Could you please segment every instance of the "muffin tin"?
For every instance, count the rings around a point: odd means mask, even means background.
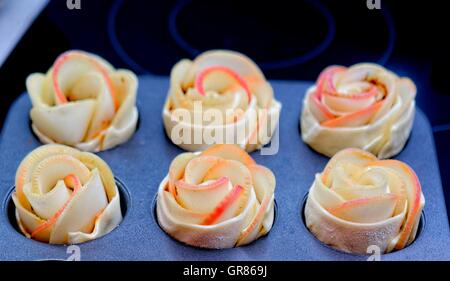
[[[276,198],[277,206],[275,223],[268,235],[246,246],[223,250],[207,250],[190,247],[172,239],[159,228],[155,216],[155,196],[160,183],[167,173],[171,160],[182,151],[165,136],[161,112],[169,84],[168,77],[141,76],[138,94],[138,107],[140,111],[140,126],[130,141],[111,150],[97,153],[111,166],[121,191],[123,209],[125,214],[123,222],[109,234],[99,239],[78,245],[80,249],[81,260],[300,260],[367,260],[366,256],[347,254],[332,249],[314,238],[305,226],[302,217],[304,199],[314,179],[314,174],[321,171],[329,159],[311,150],[301,139],[299,128],[299,119],[304,93],[311,83],[298,81],[271,81],[276,97],[283,104],[279,126],[279,150],[277,154],[263,156],[257,151],[250,154],[257,162],[271,169],[277,177]],[[12,105],[0,138],[0,150],[2,158],[0,162],[0,197],[1,201],[0,232],[0,260],[66,260],[72,252],[64,245],[50,245],[28,239],[18,232],[14,220],[14,207],[10,197],[13,188],[16,169],[24,155],[41,144],[30,130],[29,112],[31,105],[28,97],[25,93]],[[419,176],[426,201],[420,231],[415,241],[405,249],[381,256],[381,260],[450,260],[450,242],[449,227],[432,134],[429,123],[421,111],[417,110],[412,134],[405,148],[396,158],[409,164]]]

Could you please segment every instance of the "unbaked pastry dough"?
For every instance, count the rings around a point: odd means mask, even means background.
[[[376,155],[380,158],[389,158],[402,150],[410,134],[414,119],[416,87],[409,78],[400,78],[392,72],[376,64],[363,63],[354,65],[348,68],[340,66],[332,66],[325,69],[320,75],[316,84],[308,89],[303,102],[303,109],[301,117],[301,130],[303,140],[318,152],[330,157],[342,149],[351,147],[363,149]]]

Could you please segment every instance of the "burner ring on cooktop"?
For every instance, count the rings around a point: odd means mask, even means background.
[[[151,73],[147,69],[134,60],[123,47],[118,38],[116,32],[116,19],[118,12],[122,6],[125,0],[116,0],[112,5],[108,18],[107,27],[108,36],[110,39],[113,47],[117,53],[125,63],[129,65],[132,69],[143,74]]]
[[[310,37],[315,39],[309,41],[309,45],[299,46],[299,49],[294,45],[286,46],[291,53],[287,52],[278,52],[282,56],[278,55],[268,61],[264,61],[266,50],[259,51],[260,55],[252,55],[256,62],[265,70],[285,70],[285,68],[308,63],[315,61],[333,49],[335,42],[339,39],[334,37],[337,27],[335,23],[339,17],[335,18],[331,13],[331,8],[326,7],[320,2],[312,2],[312,0],[306,0],[303,2],[305,10],[316,13],[314,18],[325,18],[316,23],[321,27],[316,31],[317,37]],[[138,58],[140,55],[142,60],[136,59],[136,54],[132,53],[120,35],[118,27],[121,23],[119,18],[126,2],[122,0],[117,0],[112,4],[107,21],[107,31],[113,48],[121,59],[131,68],[137,72],[142,73],[153,73],[142,59],[142,54],[138,54]],[[180,25],[181,20],[186,19],[186,15],[191,15],[183,12],[188,4],[195,1],[179,1],[175,6],[169,7],[168,13],[166,17],[169,25],[167,29],[168,33],[168,39],[177,44],[179,49],[185,51],[193,57],[199,54],[202,48],[197,49],[195,48],[181,36],[186,25]],[[383,9],[378,11],[386,24],[387,38],[388,39],[380,57],[369,59],[369,61],[373,61],[383,65],[387,62],[394,48],[395,42],[395,28],[393,20],[387,8],[383,6]],[[224,43],[215,43],[211,44],[206,41],[206,43],[212,45],[203,48],[204,50],[215,48],[214,44],[220,46]],[[237,38],[233,38],[223,37],[231,40],[239,40],[233,42],[241,42],[239,33]],[[234,49],[232,45],[223,48]],[[295,44],[298,40],[296,39],[290,42]],[[292,30],[287,30],[288,34],[292,34]],[[248,51],[240,50],[247,54]],[[308,32],[311,36],[311,28]],[[244,40],[244,44],[249,43]],[[298,52],[303,54],[298,56]],[[295,50],[298,50],[296,55]]]
[[[263,70],[280,69],[304,63],[309,61],[319,56],[322,52],[326,50],[331,43],[335,35],[335,26],[333,17],[330,11],[319,1],[304,0],[315,9],[325,18],[327,28],[327,32],[325,36],[317,46],[301,55],[289,59],[285,59],[263,62],[257,62],[258,64]],[[180,34],[177,27],[177,18],[181,11],[189,5],[193,0],[182,0],[177,3],[169,15],[169,31],[172,37],[179,46],[193,57],[195,57],[203,52],[193,46],[186,40]]]
[[[396,33],[395,28],[394,21],[392,17],[387,8],[384,8],[380,10],[386,22],[389,36],[387,46],[385,51],[382,56],[378,59],[377,63],[381,65],[385,65],[389,59],[393,51],[395,43],[396,37]]]

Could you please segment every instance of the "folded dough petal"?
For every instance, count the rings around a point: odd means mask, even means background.
[[[72,192],[68,189],[63,180],[58,180],[54,188],[50,191],[44,194],[36,194],[31,191],[31,183],[26,184],[24,187],[24,193],[37,216],[42,219],[48,219],[52,217],[69,199]]]
[[[91,100],[84,100],[80,101],[69,103],[55,107],[45,106],[46,105],[34,107],[30,112],[30,116],[34,127],[38,132],[58,143],[64,143],[70,145],[75,145],[83,140],[87,132],[90,120],[95,108],[95,102]]]
[[[67,234],[74,231],[91,232],[96,218],[96,215],[106,207],[108,203],[102,182],[97,169],[93,170],[90,179],[68,204],[55,223],[52,230],[49,243],[56,244],[64,243],[67,239]]]
[[[68,232],[68,244],[77,244],[96,239],[105,235],[110,232],[119,225],[123,218],[120,207],[120,200],[119,193],[117,193],[103,211],[100,215],[98,215],[95,221],[94,229],[89,233],[79,231],[73,232]]]

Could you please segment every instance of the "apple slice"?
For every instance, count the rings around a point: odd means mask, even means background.
[[[377,93],[377,89],[376,84],[370,81],[362,80],[358,80],[354,81],[349,81],[346,83],[342,83],[333,91],[328,92],[326,91],[322,94],[326,95],[345,98],[356,100],[360,99],[364,99],[371,98],[375,97]]]
[[[20,229],[27,237],[31,237],[30,233],[40,225],[45,222],[45,220],[36,215],[32,210],[28,210],[24,208],[18,200],[16,192],[12,194],[12,199],[16,207],[16,213],[20,218],[17,222]],[[50,229],[46,229],[33,238],[33,239],[44,242],[48,242],[50,235],[51,231]]]
[[[387,185],[377,186],[373,186],[361,185],[355,184],[357,185],[349,186],[342,186],[335,188],[333,188],[333,191],[338,194],[343,198],[346,200],[355,200],[365,198],[380,196],[386,193],[388,187]]]
[[[50,192],[44,193],[38,193],[32,192],[31,187],[31,183],[25,184],[23,190],[30,204],[35,215],[44,220],[51,218],[65,203],[70,197],[71,192],[66,186],[63,180],[58,179],[55,185]],[[30,229],[34,229],[34,227]]]
[[[90,122],[95,110],[96,106],[95,100],[89,99],[79,100],[73,102],[64,104],[60,106],[39,106],[33,107],[30,111],[30,117],[32,121],[33,127],[52,141],[56,143],[61,143],[74,146],[84,140],[88,130]]]
[[[323,121],[334,119],[335,115],[329,111],[327,107],[321,102],[321,96],[320,96],[318,91],[317,90],[309,94],[309,96],[308,96],[311,113],[316,117],[319,122],[320,123],[325,122]]]
[[[401,177],[396,174],[393,170],[380,167],[371,167],[371,169],[377,169],[383,170],[384,174],[386,175],[388,184],[387,184],[390,190],[390,192],[399,195],[400,198],[396,209],[393,215],[397,215],[407,210],[408,203],[407,196],[406,186]]]
[[[273,96],[274,96],[272,87],[271,87],[270,83],[266,82],[265,79],[262,79],[255,76],[246,76],[245,79],[247,82],[252,93],[252,94],[256,96],[258,106],[261,108],[268,108],[271,104],[273,100]]]
[[[321,72],[318,79],[317,79],[315,92],[311,93],[308,97],[309,99],[310,109],[312,113],[318,120],[321,123],[327,120],[335,119],[335,115],[327,109],[325,105],[322,102],[322,97],[325,92],[335,92],[336,90],[333,83],[333,76],[337,73],[342,72],[346,70],[346,68],[341,66],[329,66]]]
[[[331,171],[330,177],[331,179],[329,188],[333,190],[344,187],[344,188],[348,187],[352,187],[357,184],[356,179],[356,175],[360,173],[362,167],[348,163],[342,162],[333,169]]]
[[[23,191],[23,186],[31,180],[31,176],[36,166],[44,159],[52,155],[61,154],[65,154],[73,156],[77,156],[80,152],[73,148],[67,146],[56,144],[48,144],[35,149],[26,156],[21,162],[17,170],[15,178],[16,191],[18,199],[21,205],[27,210],[31,210],[31,207]]]
[[[317,83],[317,89],[319,97],[319,99],[324,92],[329,92],[333,93],[337,91],[334,85],[333,79],[335,75],[335,74],[346,71],[347,69],[346,67],[335,65],[326,68],[321,72],[318,78]]]
[[[334,119],[325,121],[321,123],[322,126],[327,127],[333,128],[340,127],[356,127],[364,125],[371,120],[372,116],[376,113],[383,104],[383,99],[361,110],[345,115],[339,117]]]
[[[366,166],[370,163],[378,160],[374,155],[370,153],[360,149],[352,148],[348,148],[342,150],[334,155],[327,164],[322,173],[322,180],[324,184],[329,187],[331,186],[331,173],[336,167],[342,163],[347,163],[347,165],[354,165],[362,167]]]
[[[411,104],[417,93],[417,89],[414,83],[408,78],[401,78],[396,81],[395,86],[395,93],[397,94],[391,93],[385,99],[385,105],[379,111],[373,119],[377,120],[383,117],[390,109],[399,97],[402,106],[397,110],[393,112],[389,118],[392,120],[396,120],[405,114],[406,111],[410,108]]]
[[[83,184],[88,181],[90,175],[90,171],[81,161],[74,157],[66,154],[60,155],[53,155],[45,159],[38,164],[31,176],[31,191],[38,194],[50,192],[54,187],[56,182],[60,179],[65,177],[66,175],[71,174],[75,175]]]
[[[182,153],[175,157],[173,161],[171,163],[169,169],[169,181],[168,185],[169,191],[170,192],[175,196],[176,195],[175,182],[176,181],[180,179],[184,174],[184,173],[186,166],[189,162],[191,160],[197,156],[193,153],[188,153],[190,152],[186,153]]]
[[[197,75],[195,82],[195,87],[197,90],[201,95],[205,95],[204,85],[204,81],[207,77],[209,75],[215,72],[219,72],[223,73],[227,75],[237,82],[245,91],[247,93],[248,101],[250,104],[252,94],[247,83],[243,77],[242,77],[236,72],[230,68],[223,66],[218,65],[214,66],[211,66],[204,69],[199,73]]]
[[[254,188],[257,199],[260,203],[259,208],[247,227],[243,230],[237,244],[242,245],[246,244],[254,239],[258,235],[261,233],[265,233],[261,228],[262,225],[264,225],[264,220],[266,216],[267,211],[274,199],[274,192],[276,184],[276,180],[274,175],[271,170],[263,166],[257,165],[253,165],[248,167],[252,175]]]
[[[238,240],[237,245],[238,246],[247,244],[255,238],[253,237],[259,234],[257,233],[259,233],[268,208],[272,199],[273,193],[272,195],[268,194],[267,193],[260,205],[255,215],[248,226],[241,232],[241,235]]]
[[[202,69],[216,65],[225,66],[233,69],[241,75],[244,76],[254,76],[262,79],[264,78],[263,74],[257,65],[248,57],[240,53],[234,51],[226,50],[212,50],[204,52],[195,58],[193,65],[194,70]]]
[[[249,170],[246,166],[239,162],[234,160],[221,160],[219,163],[210,169],[205,175],[203,179],[204,181],[213,180],[224,176],[228,177],[233,185],[240,185],[248,190],[252,184],[252,176]]]
[[[210,225],[233,217],[240,212],[243,207],[244,200],[240,200],[245,196],[245,189],[239,185],[235,185],[231,191],[226,196],[215,208],[211,213],[206,216],[202,223],[204,225]]]
[[[106,162],[101,158],[95,154],[86,152],[80,152],[77,158],[86,165],[92,172],[94,169],[98,169],[100,176],[101,174],[101,179],[109,201],[112,201],[114,197],[118,194],[118,190],[114,176],[110,168]]]
[[[108,70],[99,62],[93,57],[84,52],[76,51],[69,51],[60,55],[56,60],[53,66],[52,76],[53,84],[53,88],[55,92],[55,99],[57,104],[67,103],[68,101],[61,86],[60,78],[63,74],[65,79],[70,79],[69,82],[73,83],[77,76],[77,75],[73,76],[73,71],[83,73],[93,69],[100,73],[103,79],[105,80],[116,110],[119,108],[119,102],[115,95],[115,90],[109,77]],[[66,67],[71,66],[70,70]]]
[[[258,116],[257,114],[258,119],[256,123],[256,125],[251,133],[248,138],[247,142],[247,146],[250,145],[258,145],[258,142],[261,140],[260,135],[262,131],[260,129],[262,125],[262,124],[266,123],[266,121],[268,117],[268,109],[266,108],[263,109],[258,111]]]
[[[162,194],[162,198],[157,200],[162,200],[166,208],[167,206],[168,212],[172,217],[178,221],[189,224],[200,224],[205,218],[205,214],[193,211],[185,208],[180,205],[176,200],[172,193],[168,191],[163,191],[160,195]]]
[[[256,196],[259,202],[262,202],[264,198],[267,194],[271,195],[274,193],[276,185],[276,180],[275,176],[271,170],[263,166],[259,165],[253,165],[248,167],[251,173],[253,182],[253,186],[255,191]]]
[[[416,174],[413,169],[406,164],[400,161],[396,160],[377,160],[370,164],[373,166],[379,166],[392,169],[395,173],[397,175],[401,177],[405,184],[407,200],[408,200],[408,212],[406,220],[403,225],[400,235],[399,241],[397,242],[396,249],[400,249],[404,248],[407,244],[415,224],[418,218],[421,214],[422,209],[424,204],[424,200],[422,200],[422,195],[421,186],[418,178]]]
[[[398,195],[390,193],[374,197],[357,199],[346,202],[339,206],[335,208],[327,209],[331,214],[344,220],[350,221],[356,223],[373,223],[385,220],[391,217],[394,212],[397,203],[399,199]]]
[[[220,201],[229,193],[232,188],[230,181],[227,177],[222,177],[216,180],[207,180],[203,183],[199,185],[195,185],[189,184],[182,180],[178,180],[175,184],[176,189],[177,193],[176,198],[180,205],[185,208],[199,213],[207,213],[211,212]]]
[[[417,89],[416,86],[412,80],[408,78],[401,78],[397,81],[396,86],[396,91],[400,97],[402,97],[404,105],[405,104],[409,104],[415,97],[417,93]]]
[[[66,186],[70,187],[74,190],[73,191],[70,197],[65,203],[51,218],[47,220],[36,228],[31,234],[31,237],[34,237],[44,230],[53,225],[61,215],[62,214],[69,203],[75,196],[81,188],[82,187],[80,179],[76,175],[72,174],[70,174],[64,178],[64,182]]]
[[[196,157],[189,161],[184,170],[184,174],[183,178],[185,182],[192,184],[198,184],[202,183],[206,180],[205,178],[208,172],[215,167],[225,160],[218,157],[212,156],[205,156],[201,155]],[[210,178],[207,180],[215,180],[223,175],[218,175],[214,178]]]
[[[51,244],[57,244],[70,242],[72,237],[70,233],[75,233],[79,231],[89,234],[94,230],[94,219],[96,214],[108,206],[108,201],[98,168],[94,169],[88,182],[78,191],[73,199],[69,203],[62,214],[59,217],[53,226],[49,242]],[[114,226],[114,222],[110,221],[113,224]]]
[[[225,159],[229,159],[238,161],[244,164],[245,165],[251,165],[256,164],[256,163],[246,151],[242,149],[238,146],[233,144],[217,144],[208,148],[202,152],[202,155],[216,156]]]
[[[347,95],[332,93],[324,93],[322,98],[322,102],[326,107],[330,108],[334,112],[344,112],[348,113],[360,111],[376,102],[376,97],[375,97],[377,90],[375,86],[371,85],[370,89],[365,92],[360,93],[356,94]]]
[[[379,196],[389,192],[396,193],[389,189],[388,179],[383,170],[371,167],[365,168],[359,167],[348,163],[337,167],[333,171],[333,179],[331,189],[347,200],[352,200],[362,198],[367,198]]]
[[[185,181],[181,180],[177,181],[176,183],[176,187],[179,188],[186,190],[198,191],[201,190],[208,190],[217,188],[223,185],[228,184],[230,180],[229,179],[228,177],[221,177],[216,180],[210,182],[197,185],[186,183]]]
[[[315,180],[310,190],[309,195],[310,196],[315,198],[323,208],[334,208],[339,206],[345,202],[345,199],[333,190],[323,184],[320,174],[315,174]]]

